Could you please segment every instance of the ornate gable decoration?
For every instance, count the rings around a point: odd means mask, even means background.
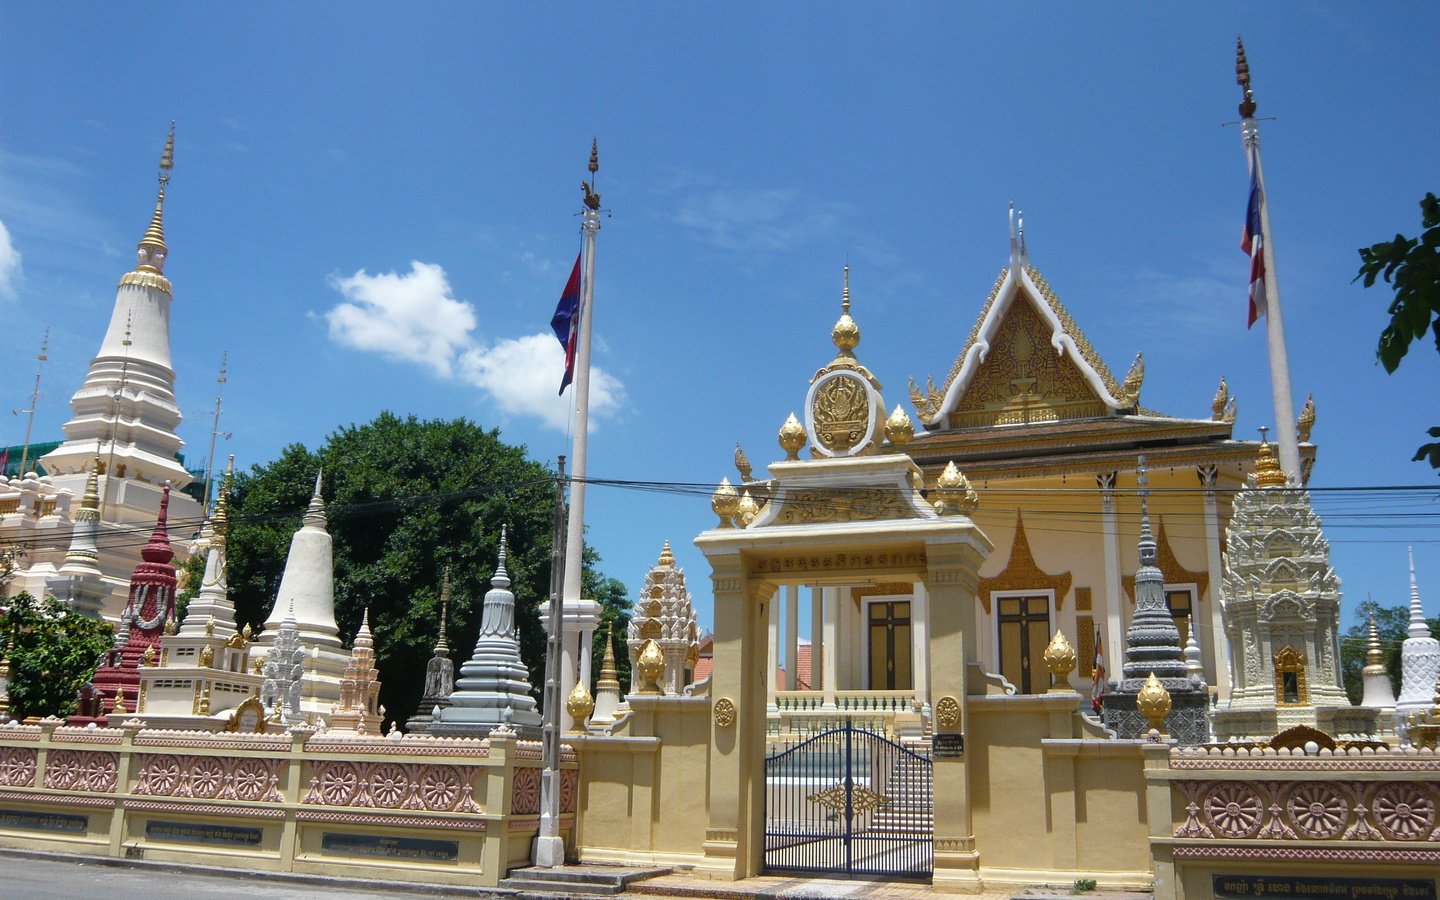
[[[936,388],[931,377],[923,394],[911,378],[910,398],[926,427],[951,428],[1038,423],[1137,411],[1144,364],[1138,355],[1123,384],[1119,384],[1039,272],[1030,266],[1002,271],[942,389]]]
[[[1205,571],[1193,571],[1186,568],[1177,559],[1167,537],[1163,517],[1158,520],[1157,538],[1158,550],[1156,565],[1162,573],[1165,585],[1194,584],[1196,588],[1196,602],[1205,599],[1208,586],[1209,574]],[[1122,586],[1133,606],[1135,602],[1135,575],[1122,575]]]
[[[850,315],[849,266],[844,269],[844,284],[842,294],[842,314],[832,331],[832,339],[838,350],[835,359],[815,373],[805,401],[806,427],[814,442],[812,450],[818,456],[840,458],[875,452],[881,441],[886,417],[880,383],[857,359],[853,351],[860,341],[860,329]]]
[[[1048,589],[1054,592],[1057,611],[1063,608],[1065,598],[1069,592],[1073,579],[1071,571],[1052,575],[1040,569],[1033,556],[1023,522],[1023,514],[1017,509],[1016,530],[1011,552],[1004,570],[995,576],[979,579],[977,592],[985,614],[991,613],[991,596],[993,592],[1027,590],[1043,591]]]

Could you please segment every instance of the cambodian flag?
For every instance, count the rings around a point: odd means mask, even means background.
[[[1248,327],[1253,326],[1257,319],[1266,314],[1267,300],[1265,286],[1265,269],[1261,220],[1262,189],[1260,185],[1258,160],[1252,153],[1250,183],[1245,224],[1240,247],[1250,257],[1249,308]]]
[[[1102,708],[1102,700],[1105,690],[1107,673],[1105,668],[1100,631],[1096,629],[1094,656],[1092,664],[1092,683],[1091,702],[1092,710],[1099,714]]]
[[[552,328],[558,340],[565,349],[566,359],[565,373],[559,391],[560,395],[572,383],[580,325],[581,302],[580,283],[581,259],[578,254],[576,261],[551,321]]]

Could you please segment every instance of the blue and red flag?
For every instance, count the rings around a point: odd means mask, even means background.
[[[573,379],[580,324],[581,305],[580,276],[581,256],[577,255],[576,261],[551,321],[552,328],[558,340],[565,349],[566,359],[565,373],[559,391],[560,395],[570,385]]]
[[[1244,230],[1240,247],[1250,258],[1249,305],[1248,327],[1253,326],[1257,319],[1265,315],[1267,303],[1265,284],[1265,268],[1261,219],[1261,204],[1263,200],[1259,177],[1258,159],[1252,154],[1250,184]]]

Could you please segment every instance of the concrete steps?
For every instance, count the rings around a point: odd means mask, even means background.
[[[516,892],[516,897],[522,900],[533,898],[585,898],[621,895],[630,883],[671,873],[670,868],[638,868],[599,866],[566,866],[554,868],[529,867],[512,869],[500,883],[500,888]]]

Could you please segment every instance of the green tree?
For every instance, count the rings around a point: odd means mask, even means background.
[[[52,596],[39,601],[26,591],[10,599],[0,630],[14,646],[10,651],[11,671],[9,687],[12,718],[21,719],[31,716],[66,716],[73,712],[79,687],[92,677],[102,654],[113,645],[113,630],[108,623],[75,613]]]
[[[356,633],[364,608],[369,608],[387,717],[403,722],[415,710],[438,632],[440,579],[447,564],[453,570],[449,638],[457,664],[467,660],[478,632],[480,607],[496,567],[501,526],[508,525],[508,559],[522,650],[538,695],[543,682],[544,633],[538,618],[538,604],[548,596],[555,471],[527,457],[524,448],[505,444],[498,433],[464,419],[422,421],[386,413],[367,424],[338,429],[315,452],[297,444],[286,447],[279,459],[236,476],[231,500],[228,546],[229,584],[240,621],[259,627],[272,607],[293,535],[309,500],[317,471],[321,470],[335,557],[337,622],[346,638]],[[599,557],[587,550],[584,584],[590,589],[610,581],[594,571]],[[625,595],[622,587],[603,598],[608,608]]]
[[[1394,240],[1375,244],[1359,250],[1362,263],[1356,278],[1369,288],[1380,278],[1393,287],[1394,297],[1388,309],[1392,319],[1380,335],[1377,356],[1387,372],[1392,373],[1397,369],[1412,343],[1430,331],[1434,336],[1436,348],[1440,353],[1440,199],[1428,192],[1420,202],[1423,232],[1418,238],[1409,238],[1397,233]],[[1432,467],[1440,469],[1440,441],[1421,445],[1413,460],[1427,459]],[[1427,430],[1431,437],[1440,438],[1440,425]]]
[[[1400,653],[1403,642],[1408,635],[1409,606],[1383,607],[1370,599],[1359,604],[1356,610],[1358,623],[1350,627],[1341,638],[1341,668],[1344,688],[1352,703],[1358,704],[1363,696],[1363,668],[1367,663],[1368,639],[1368,617],[1373,613],[1376,619],[1377,633],[1384,656],[1383,660],[1394,690],[1398,696],[1401,680]],[[1440,638],[1440,618],[1427,620],[1432,637]]]

